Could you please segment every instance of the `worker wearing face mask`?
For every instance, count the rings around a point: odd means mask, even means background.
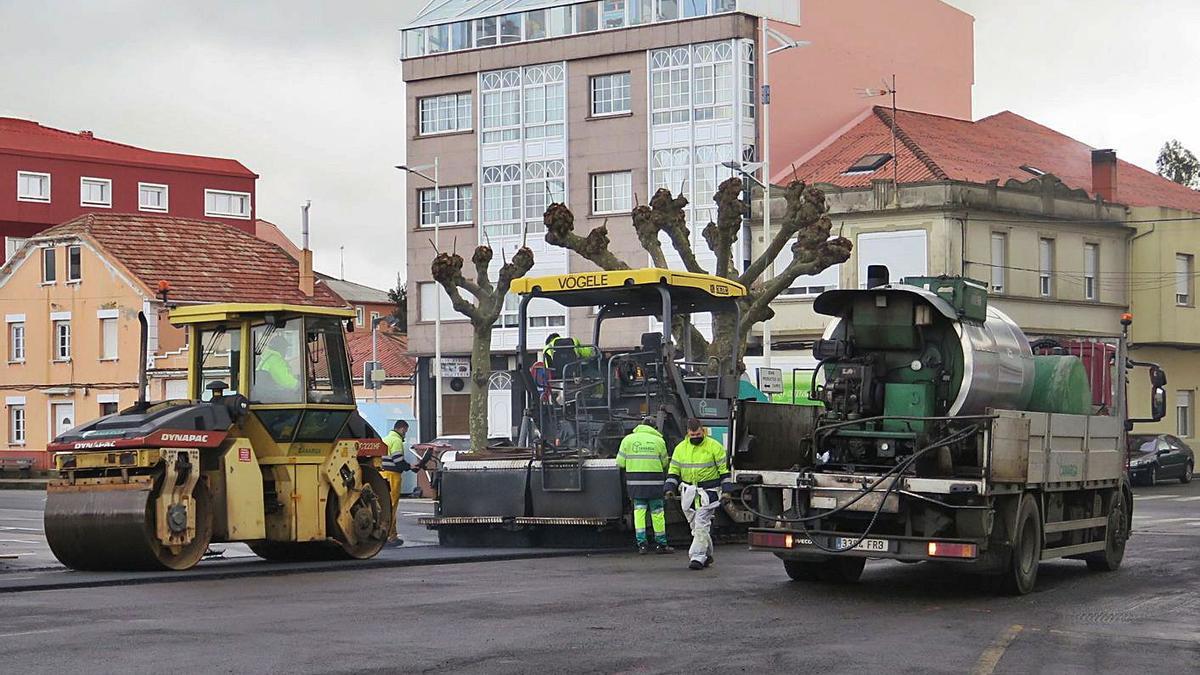
[[[724,447],[720,442],[708,435],[699,420],[693,418],[687,421],[687,436],[675,448],[669,464],[666,486],[667,495],[680,494],[682,510],[689,524],[693,537],[689,552],[689,569],[702,570],[713,563],[713,547],[711,533],[711,525],[714,511],[720,507],[723,484],[729,483],[730,473]]]

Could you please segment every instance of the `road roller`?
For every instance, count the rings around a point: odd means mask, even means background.
[[[77,427],[57,437],[50,446],[58,475],[48,484],[44,528],[51,551],[64,565],[77,570],[185,570],[199,563],[212,542],[246,542],[258,556],[275,561],[374,557],[385,543],[391,524],[389,485],[379,472],[386,446],[356,409],[343,329],[352,329],[353,310],[280,304],[217,304],[172,308],[169,322],[188,331],[188,400],[146,401],[147,321],[140,315],[142,338],[139,401],[131,407]]]

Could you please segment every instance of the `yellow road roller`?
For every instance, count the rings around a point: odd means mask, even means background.
[[[278,304],[220,304],[174,308],[169,321],[188,330],[188,400],[145,401],[147,323],[142,316],[141,397],[133,407],[69,430],[51,443],[58,475],[48,486],[44,528],[51,551],[66,566],[81,570],[188,569],[200,561],[211,543],[242,541],[263,558],[280,561],[338,558],[366,559],[378,554],[387,539],[392,519],[388,484],[378,469],[387,447],[356,410],[343,329],[353,310]]]

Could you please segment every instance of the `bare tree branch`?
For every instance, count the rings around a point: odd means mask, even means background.
[[[741,178],[733,177],[722,182],[713,198],[717,205],[717,221],[708,223],[702,233],[710,250],[716,254],[715,274],[730,279],[734,279],[733,260],[733,250],[743,223],[744,217],[748,215],[748,206],[741,200],[743,184]]]
[[[549,206],[544,215],[544,222],[546,229],[545,241],[550,244],[571,250],[605,270],[620,270],[631,269],[629,265],[615,256],[609,249],[610,242],[606,225],[595,228],[584,238],[574,233],[574,215],[565,204],[556,203]]]

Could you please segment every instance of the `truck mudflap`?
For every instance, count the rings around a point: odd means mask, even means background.
[[[886,534],[862,536],[854,533],[812,530],[808,531],[759,528],[750,529],[748,538],[751,551],[770,552],[784,560],[817,560],[835,556],[893,559],[907,562],[934,561],[969,563],[987,562],[990,558],[985,540],[939,538],[935,539]]]

